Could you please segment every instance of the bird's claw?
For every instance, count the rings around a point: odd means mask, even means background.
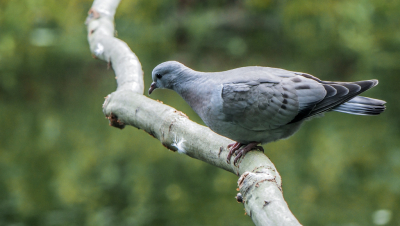
[[[256,145],[260,144],[255,142],[251,143],[250,143],[241,148],[242,144],[238,142],[235,142],[237,143],[227,145],[229,146],[227,147],[231,149],[230,150],[227,157],[227,163],[230,163],[230,159],[233,154],[236,154],[236,156],[234,160],[234,165],[236,166],[238,161],[241,157],[246,155],[246,153],[247,153],[253,149],[257,149],[263,152],[265,152],[264,151],[263,147],[259,146]]]
[[[241,143],[237,142],[236,143],[230,144],[227,146],[230,150],[227,157],[227,163],[230,164],[230,160],[232,155],[236,153],[240,148],[242,145]]]
[[[261,146],[256,146],[255,148],[264,153],[265,153],[264,148]]]

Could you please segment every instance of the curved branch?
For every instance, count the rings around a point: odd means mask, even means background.
[[[247,213],[256,225],[300,225],[289,209],[283,197],[281,178],[274,165],[263,153],[256,151],[249,152],[245,157],[240,160],[238,166],[234,166],[232,160],[230,165],[226,160],[228,152],[227,145],[233,141],[214,133],[208,128],[192,122],[185,114],[159,102],[143,96],[144,85],[143,80],[143,74],[139,60],[126,43],[114,37],[114,29],[113,18],[120,0],[95,0],[90,10],[86,23],[88,27],[88,39],[93,57],[107,61],[114,69],[118,86],[117,90],[108,96],[103,105],[103,111],[109,120],[111,125],[122,129],[127,124],[143,130],[155,137],[167,148],[200,160],[241,176],[238,181],[238,185],[243,198],[240,202],[243,202]]]

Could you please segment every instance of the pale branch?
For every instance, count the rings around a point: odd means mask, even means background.
[[[136,93],[143,94],[144,90],[143,73],[139,60],[126,43],[119,39],[114,37],[115,30],[114,29],[114,15],[120,0],[95,0],[92,7],[89,11],[89,15],[86,21],[88,29],[88,39],[91,51],[94,57],[104,60],[111,64],[114,71],[115,71],[117,83],[117,91],[122,90],[130,90]]]
[[[247,213],[256,225],[300,225],[289,209],[283,197],[281,178],[274,165],[264,154],[258,151],[252,151],[239,161],[238,166],[234,165],[232,160],[230,164],[226,161],[228,152],[227,145],[234,142],[213,132],[208,128],[197,124],[189,120],[187,116],[171,107],[143,96],[144,89],[143,74],[139,60],[126,43],[114,37],[114,14],[120,0],[95,0],[90,11],[86,22],[88,29],[88,40],[92,54],[97,58],[107,61],[114,69],[118,86],[116,91],[108,95],[103,105],[103,112],[109,120],[111,125],[122,129],[125,125],[130,125],[145,131],[159,140],[167,148],[200,160],[241,176],[238,181],[238,185],[243,198],[243,202]]]

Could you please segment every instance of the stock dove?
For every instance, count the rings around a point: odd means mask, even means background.
[[[221,72],[197,72],[176,61],[167,61],[156,66],[152,73],[152,83],[149,90],[149,95],[157,88],[165,88],[174,90],[185,100],[211,130],[237,142],[228,146],[230,149],[227,160],[228,164],[232,155],[236,154],[234,164],[251,149],[256,148],[263,151],[263,148],[256,145],[267,143],[281,139],[287,138],[296,132],[304,121],[329,111],[335,111],[357,115],[377,115],[385,110],[385,101],[359,96],[359,94],[377,85],[379,80],[371,80],[352,82],[337,82],[323,81],[311,75],[304,73],[275,68],[253,66],[239,68]]]

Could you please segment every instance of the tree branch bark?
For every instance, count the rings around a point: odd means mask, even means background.
[[[189,120],[187,116],[171,107],[146,97],[143,95],[144,89],[142,68],[137,56],[133,53],[125,42],[114,37],[114,15],[120,0],[95,0],[90,10],[86,22],[88,30],[88,39],[91,51],[94,57],[107,61],[115,71],[118,87],[116,91],[108,95],[103,105],[103,112],[109,120],[111,125],[122,129],[127,124],[143,130],[156,138],[167,148],[200,160],[241,176],[238,181],[238,185],[243,198],[243,203],[247,213],[256,225],[300,225],[289,209],[283,197],[282,190],[282,180],[273,163],[262,153],[258,151],[252,151],[239,161],[238,166],[234,166],[232,160],[229,165],[226,160],[228,152],[227,145],[234,142],[213,132],[208,128],[197,124]]]

